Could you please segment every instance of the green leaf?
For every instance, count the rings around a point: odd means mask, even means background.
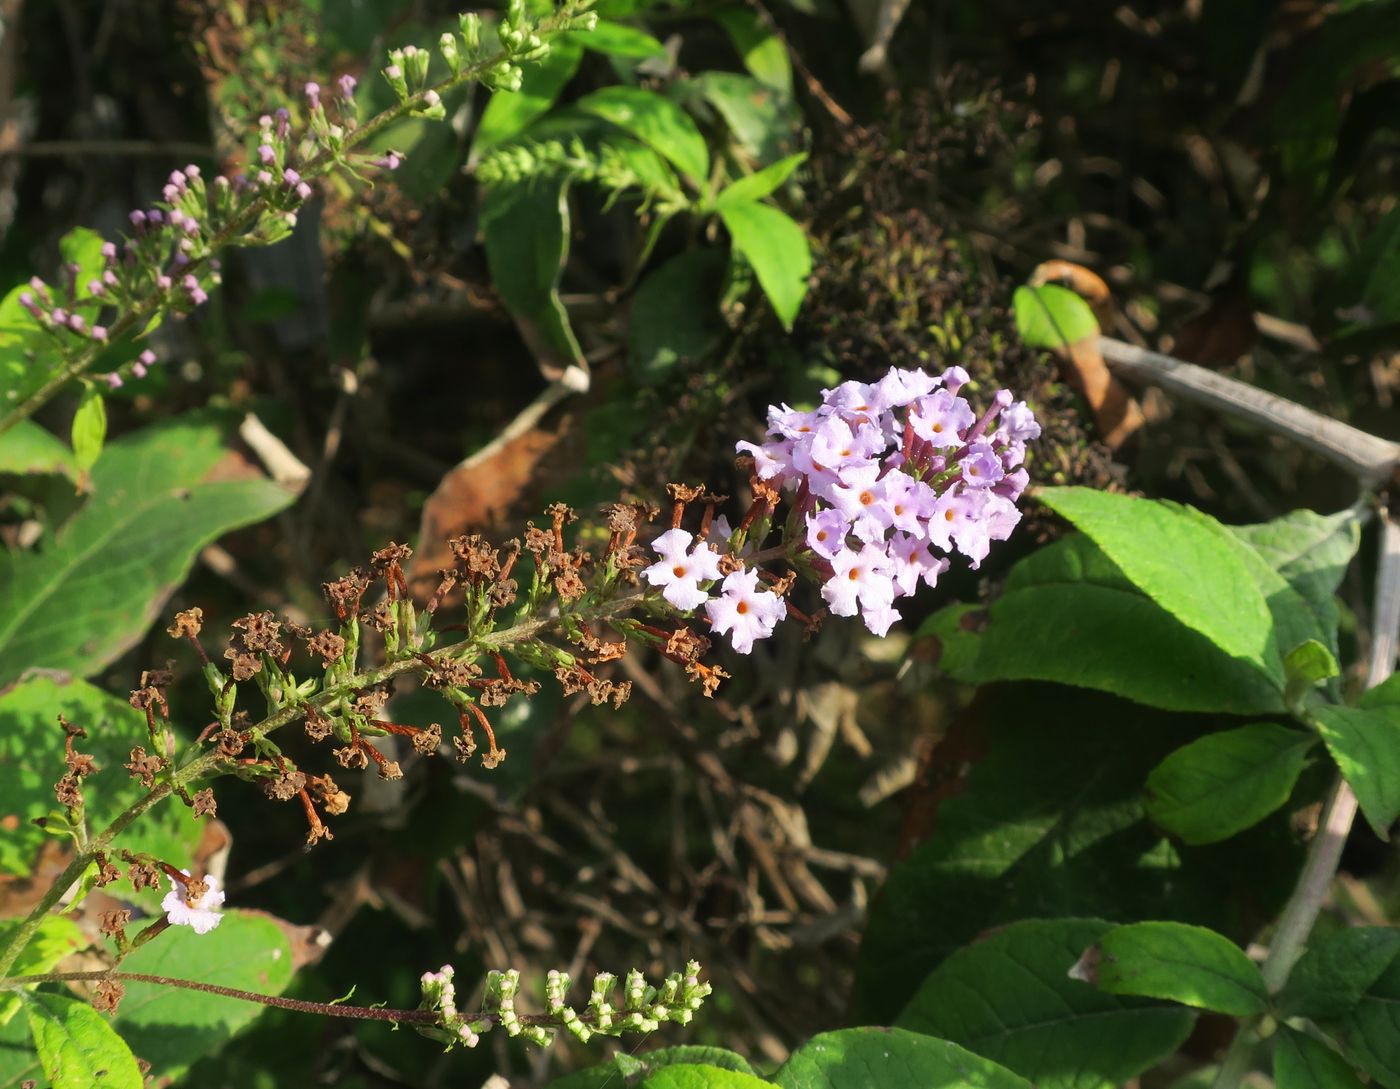
[[[133,746],[147,742],[145,717],[123,700],[111,696],[89,683],[38,675],[0,693],[0,818],[7,830],[0,838],[0,872],[27,875],[34,858],[49,833],[32,822],[51,813],[56,804],[52,786],[63,770],[64,734],[58,723],[58,715],[88,731],[88,737],[79,740],[79,750],[91,754],[102,773],[88,777],[83,784],[86,815],[91,826],[104,827],[145,792],[121,768]],[[189,858],[200,836],[202,822],[192,819],[187,808],[173,800],[157,805],[123,833],[120,846],[171,860]]]
[[[957,1042],[1029,1079],[1040,1089],[1111,1089],[1133,1078],[1176,1050],[1189,1034],[1195,1019],[1191,1011],[1102,992],[1068,976],[1081,952],[1112,928],[1110,923],[1091,919],[1054,919],[1017,922],[955,953],[931,973],[900,1016],[897,1025]]]
[[[1400,955],[1400,929],[1385,927],[1353,927],[1309,939],[1308,948],[1292,970],[1278,1000],[1279,1011],[1286,1016],[1300,1016],[1318,1019],[1340,1017],[1355,1008],[1368,990]]]
[[[641,1089],[771,1089],[770,1083],[750,1074],[703,1064],[680,1064],[668,1066],[647,1078],[641,1084]]]
[[[1400,1088],[1400,957],[1396,957],[1366,989],[1356,1004],[1345,1014],[1319,1023],[1339,1044],[1345,1056],[1387,1089]]]
[[[25,1081],[31,1079],[43,1086],[48,1085],[41,1077],[42,1073],[26,1018],[11,1018],[8,1023],[0,1022],[0,1085],[8,1089],[22,1089]]]
[[[709,170],[709,152],[702,135],[692,119],[676,104],[657,94],[638,88],[621,85],[606,87],[587,95],[576,103],[577,109],[601,118],[621,128],[653,148],[671,162],[699,188],[706,183]]]
[[[1015,1073],[952,1042],[899,1028],[850,1028],[816,1035],[798,1048],[773,1077],[775,1084],[787,1089],[921,1089],[1031,1089],[1027,1082]]]
[[[41,920],[38,930],[19,954],[9,971],[10,976],[38,975],[48,972],[68,956],[88,946],[87,940],[74,922],[65,916],[51,915]],[[8,1023],[20,1007],[20,995],[13,992],[0,992],[0,1026]],[[2,921],[0,925],[0,948],[4,948],[20,925],[20,921]]]
[[[726,186],[714,200],[713,208],[717,211],[739,204],[762,200],[781,186],[787,179],[808,157],[804,152],[786,157],[750,175],[740,178]]]
[[[101,1015],[85,1002],[55,994],[34,992],[25,994],[25,1007],[36,1049],[45,1074],[55,1089],[142,1089],[144,1081],[131,1050]]]
[[[1281,685],[1284,677],[1280,652],[1273,639],[1274,621],[1256,579],[1226,529],[1209,517],[1170,504],[1078,487],[1046,488],[1039,498],[1092,539],[1130,581],[1181,622],[1201,634],[1231,656],[1259,665]]]
[[[726,264],[726,255],[716,248],[687,248],[649,273],[639,286],[632,300],[628,329],[628,363],[635,380],[646,385],[663,380],[675,367],[696,363],[720,345],[727,329],[717,307]]]
[[[1278,683],[1259,666],[1222,654],[1208,639],[1183,625],[1133,585],[1101,550],[1083,534],[1074,534],[1033,553],[1014,566],[1000,596],[986,609],[958,604],[937,612],[920,626],[919,635],[939,639],[939,668],[963,682],[979,684],[997,680],[1046,680],[1114,693],[1150,706],[1173,710],[1224,711],[1237,714],[1277,713],[1286,709]]]
[[[1349,509],[1326,517],[1307,510],[1295,511],[1267,523],[1227,527],[1230,532],[1250,546],[1300,594],[1314,618],[1316,630],[1327,634],[1323,641],[1336,657],[1338,653],[1336,638],[1338,614],[1335,596],[1337,588],[1359,544],[1361,519],[1358,511]]]
[[[469,160],[474,162],[487,150],[524,132],[534,120],[546,113],[554,104],[565,86],[576,72],[582,59],[583,49],[578,39],[571,35],[555,38],[546,57],[522,66],[522,85],[518,92],[498,91],[493,94],[481,116],[472,144]]]
[[[740,148],[760,163],[770,163],[794,151],[797,135],[801,127],[801,116],[791,96],[779,92],[748,76],[730,72],[708,71],[676,86],[676,93],[692,97],[718,114]]]
[[[1338,1053],[1312,1037],[1281,1024],[1274,1040],[1273,1063],[1275,1089],[1362,1089],[1362,1083],[1352,1067]]]
[[[653,36],[640,29],[600,18],[593,30],[570,33],[566,36],[585,49],[625,58],[640,59],[668,55],[665,46]]]
[[[112,662],[140,639],[188,572],[199,550],[230,530],[262,520],[291,504],[294,495],[266,478],[218,479],[214,473],[228,453],[219,429],[212,424],[187,420],[140,430],[107,446],[91,473],[91,496],[51,544],[22,555],[0,555],[0,685],[14,679],[27,667],[46,667],[88,676]]]
[[[1309,639],[1293,648],[1285,657],[1284,662],[1288,688],[1292,690],[1295,686],[1304,692],[1324,681],[1339,675],[1340,668],[1336,659],[1330,650],[1316,639]]]
[[[808,241],[801,227],[778,208],[758,203],[735,203],[719,208],[719,214],[731,236],[735,248],[753,268],[759,282],[785,329],[790,330],[806,293],[812,265]]]
[[[569,213],[565,178],[539,179],[535,184],[508,185],[489,190],[482,203],[481,219],[487,257],[492,279],[506,304],[519,322],[532,352],[562,367],[582,361],[583,356],[558,293],[559,278],[568,255]]]
[[[1268,992],[1260,970],[1237,945],[1210,929],[1172,922],[1145,922],[1116,927],[1104,933],[1075,966],[1075,976],[1108,993],[1164,999],[1193,1007],[1242,1017],[1264,1012],[1268,1004]]]
[[[1092,692],[1033,683],[984,687],[933,753],[933,767],[948,778],[948,796],[938,804],[933,831],[894,867],[872,908],[857,969],[859,1018],[887,1023],[941,959],[986,930],[1026,918],[1094,913],[1122,922],[1155,917],[1207,926],[1241,942],[1254,933],[1258,918],[1278,910],[1291,892],[1304,852],[1283,813],[1223,844],[1194,848],[1175,844],[1147,819],[1141,783],[1167,754],[1218,725],[1218,718],[1163,713]]]
[[[773,32],[756,11],[741,5],[719,9],[713,16],[726,32],[740,55],[745,67],[760,83],[789,98],[793,91],[793,71],[786,47],[782,39]]]
[[[683,1045],[634,1055],[627,1052],[618,1052],[601,1064],[548,1083],[548,1089],[605,1089],[609,1086],[624,1085],[673,1065],[684,1064],[697,1064],[752,1075],[756,1072],[742,1056],[723,1048],[698,1045]]]
[[[9,430],[0,434],[0,473],[27,474],[61,474],[70,478],[76,475],[77,469],[71,449],[51,432],[29,419],[23,419]]]
[[[1390,827],[1400,813],[1400,705],[1355,708],[1333,705],[1320,705],[1310,709],[1314,724],[1343,775],[1356,794],[1361,810],[1379,837],[1388,840]]]
[[[94,466],[101,453],[107,432],[107,418],[104,399],[96,387],[90,384],[85,389],[72,423],[71,438],[75,461],[80,472],[87,472]]]
[[[1099,336],[1098,323],[1088,303],[1075,292],[1055,284],[1037,286],[1020,286],[1013,294],[1013,314],[1018,333],[1025,344],[1033,348],[1056,349]]]
[[[270,995],[281,994],[293,975],[292,948],[280,927],[268,917],[233,910],[225,913],[219,926],[203,936],[186,927],[174,927],[125,958],[123,970],[179,978],[194,977],[205,983]],[[115,1023],[135,1051],[151,1064],[156,1078],[172,1082],[198,1058],[214,1052],[263,1010],[258,1004],[212,994],[130,981]]]
[[[1218,842],[1254,825],[1286,803],[1316,740],[1302,731],[1270,723],[1257,723],[1208,735],[1172,753],[1149,775],[1146,784],[1148,814],[1157,825],[1191,845]]]

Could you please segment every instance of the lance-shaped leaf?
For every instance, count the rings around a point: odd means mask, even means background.
[[[1274,619],[1254,575],[1237,550],[1237,542],[1222,525],[1203,515],[1171,504],[1076,487],[1046,489],[1039,498],[1092,539],[1130,581],[1183,624],[1207,638],[1228,655],[1258,666],[1281,685],[1284,680],[1282,657],[1274,637]]]
[[[1281,1024],[1274,1041],[1273,1064],[1275,1089],[1362,1089],[1362,1083],[1352,1066],[1339,1054],[1317,1039]]]
[[[759,283],[785,328],[791,329],[807,289],[807,280],[811,270],[811,256],[808,241],[801,227],[782,211],[770,205],[753,202],[724,204],[719,210],[721,218],[729,231],[735,248],[753,268]]]
[[[1347,1058],[1371,1076],[1374,1082],[1391,1089],[1400,1088],[1400,956],[1391,960],[1388,966],[1365,990],[1352,1008],[1338,1017],[1321,1021],[1321,1026],[1338,1042]]]
[[[1077,962],[1070,974],[1108,993],[1166,999],[1183,1005],[1244,1017],[1264,1012],[1269,998],[1262,973],[1237,945],[1210,929],[1172,922],[1144,922],[1113,928],[1102,935]]]
[[[1110,692],[1147,705],[1173,710],[1221,711],[1242,714],[1284,711],[1282,685],[1260,665],[1225,654],[1207,638],[1183,624],[1133,584],[1103,551],[1084,534],[1075,534],[1029,555],[1014,567],[1000,595],[987,610],[959,605],[938,612],[920,628],[919,635],[939,638],[939,667],[961,681],[978,684],[998,680],[1045,680]]]
[[[1153,770],[1146,783],[1148,814],[1156,824],[1191,845],[1222,841],[1259,822],[1286,802],[1316,740],[1302,731],[1270,723],[1259,723],[1211,734],[1177,750]]]
[[[1346,1014],[1358,1004],[1367,991],[1400,955],[1400,929],[1385,927],[1351,927],[1312,938],[1307,949],[1292,970],[1278,1000],[1279,1010],[1287,1016],[1303,1016],[1315,1019],[1333,1018]]]
[[[1176,1050],[1192,1029],[1195,1014],[1181,1008],[1103,992],[1069,976],[1081,952],[1111,929],[1110,923],[1091,919],[1032,920],[1013,924],[959,951],[934,970],[900,1016],[898,1026],[952,1040],[1015,1071],[1042,1089],[1109,1089],[1131,1079]]]
[[[586,95],[575,104],[576,108],[616,125],[650,146],[670,161],[698,187],[705,184],[709,170],[709,152],[703,136],[693,120],[676,104],[656,93],[630,86],[610,86]]]
[[[91,472],[91,495],[81,509],[62,526],[54,539],[28,554],[0,555],[0,684],[13,680],[29,667],[47,667],[87,677],[109,664],[143,637],[168,598],[186,576],[199,550],[229,530],[262,520],[289,505],[295,496],[242,463],[225,446],[220,428],[211,423],[184,421],[138,431],[107,446]]]

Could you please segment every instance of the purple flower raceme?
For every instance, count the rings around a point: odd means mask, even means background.
[[[810,411],[770,405],[765,442],[737,442],[737,450],[753,457],[755,477],[769,488],[794,492],[787,555],[822,578],[821,595],[834,616],[860,616],[873,634],[884,635],[899,617],[896,601],[912,595],[920,584],[934,585],[958,552],[977,568],[995,541],[1006,539],[1022,517],[1015,503],[1029,482],[1023,462],[1027,444],[1041,433],[1033,412],[1007,390],[999,390],[980,416],[960,391],[970,382],[963,368],[952,367],[940,375],[894,368],[874,384],[849,381],[823,392],[821,404]],[[728,634],[736,650],[747,654],[755,640],[767,637],[789,612],[781,596],[758,588],[759,572],[745,568],[727,574],[715,599],[700,585],[717,577],[717,553],[675,528],[654,542],[660,560],[643,573],[674,607],[687,611],[703,604],[714,633]],[[706,553],[703,573],[696,558]]]

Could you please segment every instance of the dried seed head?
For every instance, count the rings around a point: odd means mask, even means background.
[[[354,700],[353,709],[358,713],[371,720],[376,719],[383,710],[389,697],[388,689],[381,687],[375,687],[358,694]]]
[[[346,644],[344,638],[333,632],[326,630],[317,634],[306,642],[308,651],[321,657],[327,666],[337,661],[344,655]]]
[[[330,718],[320,713],[317,709],[309,707],[307,710],[304,728],[308,738],[314,742],[319,742],[324,740],[334,732],[334,723]]]
[[[166,760],[158,755],[148,755],[143,747],[137,746],[130,751],[130,761],[123,766],[129,771],[131,778],[139,780],[142,786],[148,788],[153,785],[155,775],[166,767]]]
[[[95,859],[97,866],[97,872],[93,882],[99,887],[104,887],[119,879],[121,873],[116,866],[111,863],[105,854],[98,854]]]
[[[384,600],[377,603],[373,609],[362,617],[365,624],[381,632],[387,631],[394,626],[396,617],[393,606],[389,601]]]
[[[344,768],[356,770],[363,770],[368,766],[369,758],[360,746],[352,744],[333,750],[332,755]]]
[[[281,801],[288,801],[300,794],[307,782],[307,776],[298,770],[287,767],[262,780],[262,789],[268,797]]]
[[[232,626],[237,632],[230,643],[240,652],[251,654],[265,653],[273,657],[281,657],[285,651],[281,639],[281,625],[269,610],[245,616],[234,621]]]
[[[194,607],[177,613],[172,624],[167,630],[168,634],[174,638],[196,639],[202,630],[203,618],[202,608]]]
[[[215,797],[212,788],[206,788],[196,792],[193,796],[192,808],[194,817],[201,817],[205,816],[214,817],[218,814]]]
[[[690,678],[699,683],[705,696],[712,698],[722,680],[728,679],[730,675],[718,666],[708,666],[698,661],[694,661],[687,664],[686,671]]]
[[[323,584],[323,592],[339,619],[344,621],[357,612],[362,598],[369,585],[369,575],[363,569],[356,567],[340,579]]]
[[[129,856],[124,855],[131,864],[128,871],[128,875],[135,891],[140,891],[146,888],[159,888],[161,883],[160,871],[153,865],[135,860]]]
[[[99,930],[103,935],[119,939],[124,936],[124,931],[132,916],[132,912],[128,909],[120,909],[101,913],[99,917]]]
[[[371,565],[379,574],[384,574],[394,567],[401,566],[412,558],[413,550],[408,544],[391,543],[371,555]]]
[[[243,750],[247,743],[247,739],[243,733],[230,729],[221,729],[212,738],[219,755],[229,759],[236,758]]]
[[[435,754],[440,747],[442,738],[440,724],[432,723],[431,725],[414,734],[411,739],[414,748],[420,755],[429,756]]]
[[[74,808],[82,805],[84,800],[78,777],[71,772],[67,772],[53,785],[58,802],[67,808]]]
[[[332,815],[342,815],[348,810],[351,800],[351,795],[341,789],[328,774],[310,779],[311,789],[324,806],[327,812]]]
[[[665,650],[666,656],[677,662],[692,663],[702,658],[711,648],[711,640],[682,625],[669,635]]]
[[[458,536],[449,541],[450,550],[464,579],[474,585],[480,585],[497,577],[501,569],[497,551],[480,534]]]
[[[92,1004],[93,1008],[100,1012],[115,1015],[126,992],[124,985],[120,980],[107,978],[100,981],[95,988]]]

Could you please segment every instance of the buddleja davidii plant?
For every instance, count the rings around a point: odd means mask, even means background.
[[[553,34],[590,29],[597,22],[587,0],[568,0],[546,18],[533,18],[522,0],[514,0],[497,26],[485,27],[477,14],[462,15],[458,33],[445,32],[437,43],[438,71],[433,73],[434,51],[411,46],[393,50],[381,74],[395,93],[396,104],[366,121],[357,117],[354,77],[342,76],[329,91],[308,82],[301,117],[285,107],[262,117],[250,141],[244,172],[207,178],[195,164],[171,172],[160,201],[130,213],[131,234],[100,245],[101,266],[69,260],[56,284],[36,278],[12,291],[0,309],[0,342],[16,351],[5,369],[10,380],[0,434],[31,415],[75,381],[85,381],[89,406],[99,390],[91,375],[101,361],[123,360],[99,379],[111,388],[144,375],[156,361],[155,353],[138,345],[165,317],[184,317],[204,302],[220,278],[219,255],[230,248],[272,245],[289,235],[317,180],[335,173],[367,185],[371,175],[397,168],[402,157],[357,150],[405,115],[444,120],[443,94],[471,80],[508,91],[520,88],[522,66],[547,56]],[[79,423],[81,445],[101,445],[100,405]]]
[[[493,1024],[538,1040],[551,1024],[581,1038],[687,1020],[707,990],[693,965],[657,990],[631,975],[621,1008],[610,1003],[611,977],[598,977],[585,1011],[564,1005],[565,980],[550,978],[546,1013],[523,1018],[514,1011],[516,975],[492,976],[485,1012],[465,1014],[457,1008],[449,971],[424,974],[425,1010],[415,1014],[267,998],[199,982],[115,971],[123,957],[177,925],[205,934],[219,925],[225,895],[217,877],[192,874],[168,859],[117,848],[116,837],[157,803],[176,796],[198,816],[216,812],[210,780],[227,775],[254,783],[274,800],[299,802],[308,823],[307,844],[334,838],[324,818],[345,813],[352,798],[330,775],[289,758],[273,735],[299,720],[311,742],[330,743],[335,763],[393,780],[403,774],[384,739],[398,736],[429,757],[444,745],[441,725],[418,727],[383,720],[391,679],[410,674],[441,694],[459,715],[450,748],[463,763],[478,754],[489,770],[506,758],[486,712],[540,687],[513,674],[508,658],[553,675],[565,693],[586,692],[595,704],[620,704],[631,690],[603,674],[633,643],[654,646],[712,694],[727,674],[705,659],[711,645],[698,622],[745,654],[790,616],[813,628],[821,619],[788,602],[800,575],[815,581],[831,614],[861,617],[872,632],[883,635],[898,616],[895,602],[936,581],[956,551],[977,564],[1019,521],[1015,503],[1027,481],[1022,459],[1038,428],[1028,408],[1000,390],[980,414],[962,394],[967,375],[956,367],[940,376],[893,370],[879,384],[842,383],[809,412],[773,405],[766,442],[739,442],[754,498],[735,528],[715,512],[721,499],[693,486],[671,485],[670,527],[645,547],[638,536],[657,508],[618,503],[605,510],[607,538],[599,555],[565,539],[574,512],[556,503],[547,522],[500,549],[473,535],[451,541],[452,564],[421,608],[409,594],[403,567],[412,552],[394,544],[323,589],[338,624],[318,632],[259,612],[237,620],[219,660],[203,648],[204,619],[197,607],[178,614],[168,632],[194,648],[213,699],[215,718],[182,753],[170,724],[169,671],[148,672],[130,698],[147,723],[145,743],[132,748],[126,769],[146,792],[102,832],[86,829],[83,790],[94,763],[73,745],[81,729],[70,728],[65,771],[56,788],[75,842],[75,858],[0,949],[0,989],[21,990],[38,982],[98,982],[97,1003],[110,1011],[121,1000],[123,979],[150,981],[314,1012],[427,1025],[441,1038],[470,1045]],[[135,891],[169,885],[159,917],[130,938],[125,908],[102,922],[116,949],[108,971],[5,976],[70,887],[110,886],[122,878],[119,858]],[[298,644],[314,666],[300,679],[291,667]],[[366,665],[370,629],[383,645],[376,664]],[[265,707],[256,722],[245,703],[254,689]],[[792,495],[786,518],[776,518],[784,488]],[[515,578],[522,561],[532,567],[528,585]],[[461,611],[461,623],[443,624],[440,616]],[[682,528],[700,506],[695,532]]]
[[[1366,692],[1348,699],[1340,678],[1336,589],[1355,551],[1367,504],[1326,517],[1302,510],[1260,526],[1226,527],[1191,507],[1057,487],[1039,496],[1080,531],[1019,563],[989,607],[955,606],[931,618],[924,633],[937,638],[943,669],[965,681],[1042,680],[1095,688],[1167,710],[1224,713],[1258,719],[1212,732],[1170,754],[1146,778],[1142,796],[1147,816],[1186,850],[1231,839],[1288,804],[1305,768],[1321,754],[1334,778],[1293,893],[1265,934],[1269,951],[1258,965],[1227,936],[1169,920],[1096,927],[1101,932],[1076,963],[1048,957],[1045,978],[1086,1019],[1102,1000],[1063,980],[1063,972],[1108,994],[1161,999],[1242,1019],[1214,1078],[1219,1089],[1234,1089],[1267,1046],[1280,1089],[1316,1084],[1358,1084],[1356,1067],[1386,1085],[1399,1073],[1393,1022],[1384,1012],[1400,995],[1400,936],[1391,928],[1358,927],[1314,935],[1357,808],[1384,839],[1400,814],[1400,688],[1392,674],[1400,615],[1400,526],[1385,517]],[[990,942],[967,947],[933,971],[900,1020],[911,1027],[952,1025],[937,997],[955,977],[987,980],[982,997],[992,1007],[1011,999],[1011,984],[998,991],[1000,950]],[[1177,1048],[1190,1019],[1115,1072],[1119,1078],[1135,1077]],[[1083,1033],[1054,1052],[1087,1066],[1095,1062],[1093,1033]],[[1054,929],[1058,940],[1084,920],[1050,920],[1016,925]],[[1010,1063],[1020,1075],[1039,1080],[1050,1076],[1033,1062]]]

